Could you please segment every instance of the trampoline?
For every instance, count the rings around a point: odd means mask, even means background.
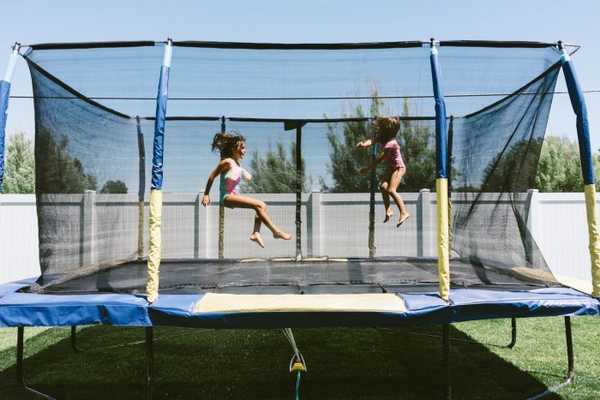
[[[160,42],[61,43],[15,46],[6,78],[0,84],[0,106],[7,110],[12,66],[19,55],[26,59],[32,78],[36,128],[36,187],[41,275],[38,279],[0,285],[0,326],[18,327],[17,364],[18,381],[28,390],[47,397],[24,384],[23,329],[30,326],[71,326],[74,344],[78,325],[103,324],[146,327],[147,397],[152,398],[153,364],[153,326],[167,325],[203,328],[283,328],[294,350],[290,372],[306,373],[304,360],[296,345],[290,328],[336,326],[391,327],[423,322],[443,325],[444,397],[451,397],[448,326],[452,322],[497,318],[512,318],[511,347],[516,343],[516,317],[564,316],[568,355],[567,385],[574,377],[570,316],[600,314],[600,244],[596,227],[595,190],[586,109],[570,56],[580,48],[557,43],[472,41],[300,44],[169,41]],[[576,115],[585,187],[594,291],[591,296],[556,281],[527,225],[530,198],[556,83],[562,70]],[[264,202],[275,223],[294,235],[290,242],[265,237],[265,249],[247,239],[255,218],[252,210],[229,209],[216,201],[202,207],[202,185],[219,158],[209,150],[216,132],[242,132],[249,150],[244,163],[254,177],[242,186],[246,194]],[[377,179],[381,169],[360,177],[358,171],[377,156],[378,148],[359,151],[356,142],[374,135],[372,120],[379,116],[396,116],[399,126],[397,139],[406,158],[407,172],[399,190],[412,217],[400,227],[382,223],[384,212]]]

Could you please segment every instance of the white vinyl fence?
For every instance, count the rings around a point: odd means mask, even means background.
[[[566,283],[584,290],[591,290],[591,280],[584,198],[583,193],[541,193],[530,191],[530,210],[528,225],[553,272]],[[62,239],[76,243],[89,243],[92,251],[86,251],[84,263],[102,262],[103,258],[117,258],[131,256],[137,249],[138,200],[135,194],[118,195],[89,192],[84,195],[59,195],[62,215],[68,215],[75,228],[61,233],[66,236]],[[363,257],[369,255],[368,238],[369,193],[311,193],[302,195],[302,253],[306,256],[324,255],[346,257]],[[217,203],[206,208],[202,207],[197,194],[165,193],[163,204],[163,258],[216,258],[218,254],[219,207]],[[35,196],[31,195],[15,195],[1,194],[0,199],[0,283],[36,276],[39,272],[37,226]],[[377,195],[375,222],[375,243],[377,256],[435,256],[435,194],[423,189],[420,193],[403,193],[402,196],[412,216],[400,229],[395,228],[395,223],[382,224],[383,212],[380,195]],[[264,257],[266,251],[248,243],[247,238],[253,222],[253,213],[247,210],[225,210],[224,256],[228,258],[245,257]],[[256,196],[266,202],[275,223],[291,233],[295,233],[295,194],[262,194]],[[295,252],[295,241],[274,241],[267,236],[267,231],[263,228],[269,256],[293,256]],[[97,237],[103,240],[83,241],[88,237]],[[144,244],[147,240],[147,226],[144,235]]]

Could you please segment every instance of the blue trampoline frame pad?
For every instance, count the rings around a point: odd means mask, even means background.
[[[449,303],[441,300],[436,292],[426,293],[341,294],[337,295],[246,295],[210,293],[188,294],[163,294],[151,306],[144,297],[128,294],[76,294],[63,295],[22,293],[18,290],[31,284],[34,280],[25,280],[0,285],[0,327],[35,326],[68,326],[98,324],[121,326],[182,326],[202,328],[263,328],[349,326],[362,327],[403,325],[417,322],[444,323],[495,318],[600,315],[600,300],[570,288],[547,288],[517,291],[492,289],[458,288],[452,290]]]

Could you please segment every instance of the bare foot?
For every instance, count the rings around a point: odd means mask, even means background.
[[[383,221],[383,223],[387,223],[393,215],[393,211],[392,210],[388,210],[387,212],[386,210],[386,214],[385,217]]]
[[[285,232],[282,231],[278,231],[273,233],[273,237],[276,239],[290,240],[292,237],[291,235]]]
[[[398,227],[400,227],[410,216],[410,214],[406,213],[408,214],[401,214],[398,221],[397,226]]]
[[[256,242],[260,247],[264,248],[264,242],[259,232],[253,232],[249,237],[250,240]]]

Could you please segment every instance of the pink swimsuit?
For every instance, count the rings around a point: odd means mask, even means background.
[[[243,175],[247,180],[249,175],[247,171],[236,163],[234,160],[230,164],[230,169],[226,172],[221,174],[220,179],[220,200],[222,204],[227,195],[233,194],[237,195],[238,194],[237,188]]]
[[[396,139],[392,139],[383,145],[384,159],[386,162],[388,169],[393,170],[399,168],[406,168],[400,151],[400,147]]]
[[[230,162],[230,169],[226,173],[222,173],[220,177],[220,199],[222,203],[227,195],[232,194],[238,194],[237,187],[241,180],[241,167],[235,162]]]

